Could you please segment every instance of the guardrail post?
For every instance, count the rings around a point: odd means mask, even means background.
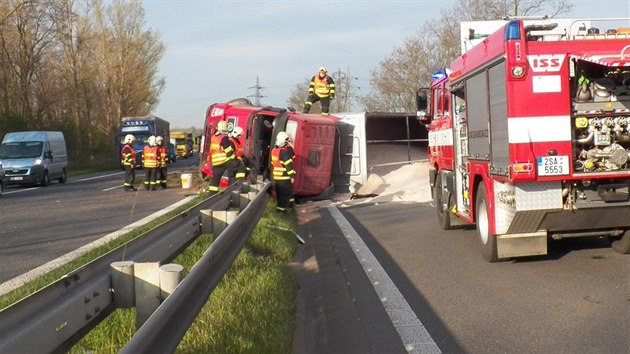
[[[142,325],[160,305],[160,289],[159,262],[144,262],[142,263],[135,263],[134,267],[135,283],[136,315],[136,328],[140,328]]]
[[[111,263],[111,281],[113,293],[114,306],[117,308],[132,308],[135,304],[134,268],[134,261],[119,261]]]
[[[175,289],[181,280],[182,280],[183,266],[178,264],[167,264],[160,266],[159,280],[160,284],[160,295],[161,301],[164,301]]]
[[[200,210],[200,214],[201,232],[203,234],[211,233],[216,236],[220,234],[237,216],[237,212],[233,211],[213,210],[210,209],[206,210]]]

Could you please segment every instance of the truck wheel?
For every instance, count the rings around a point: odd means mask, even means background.
[[[626,230],[624,234],[620,237],[610,238],[611,246],[614,251],[621,254],[630,254],[630,230]]]
[[[48,176],[48,171],[44,171],[44,173],[42,177],[41,184],[42,187],[47,187],[50,183],[49,174]]]
[[[482,248],[482,256],[489,262],[494,262],[498,261],[497,242],[496,236],[490,233],[489,217],[487,197],[484,185],[480,185],[477,191],[476,206],[476,221],[477,229]]]
[[[443,230],[448,230],[452,228],[450,218],[451,216],[449,208],[449,204],[444,199],[442,184],[440,175],[438,174],[435,182],[434,201],[436,208],[438,217],[439,225]]]

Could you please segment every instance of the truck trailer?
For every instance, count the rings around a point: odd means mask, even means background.
[[[614,250],[623,254],[630,253],[630,30],[630,19],[527,19],[512,19],[499,22],[495,32],[483,33],[470,23],[464,31],[463,53],[446,68],[434,74],[431,88],[417,91],[418,115],[429,131],[430,184],[440,226],[446,230],[461,225],[476,225],[482,255],[490,262],[516,257],[548,254],[548,240],[578,237],[607,237]],[[622,23],[627,27],[601,28],[611,23]],[[488,30],[487,23],[476,27]]]

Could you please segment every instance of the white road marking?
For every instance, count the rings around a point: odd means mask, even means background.
[[[358,234],[339,210],[332,205],[327,208],[345,236],[357,258],[360,262],[368,278],[371,282],[406,349],[410,353],[442,353],[437,345],[402,295],[396,286]]]

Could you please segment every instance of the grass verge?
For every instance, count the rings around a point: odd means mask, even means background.
[[[177,349],[177,353],[268,353],[279,354],[291,352],[295,320],[295,301],[297,289],[297,280],[289,264],[293,257],[298,242],[292,232],[279,230],[269,225],[296,230],[297,220],[294,213],[280,214],[275,213],[275,203],[270,202],[245,247],[223,279],[211,295],[208,302],[189,329]],[[116,353],[128,342],[135,331],[135,309],[118,309],[71,349],[70,353]],[[172,262],[181,264],[187,274],[211,243],[211,235],[202,235]]]

